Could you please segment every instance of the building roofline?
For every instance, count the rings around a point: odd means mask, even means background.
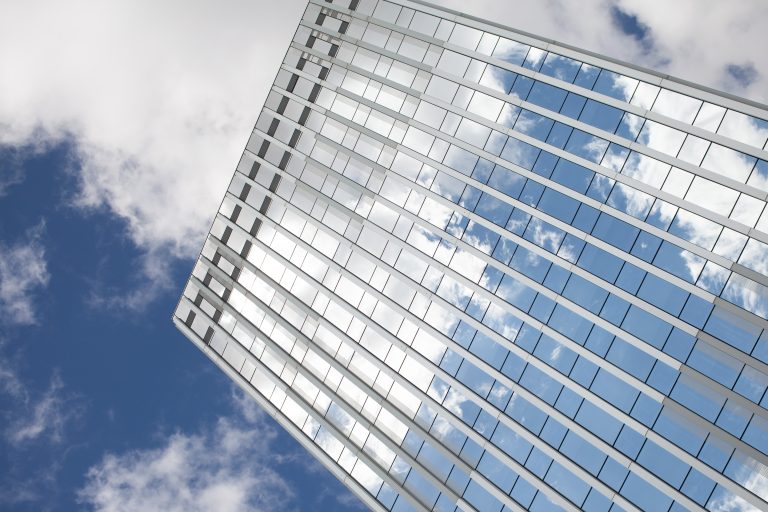
[[[646,74],[650,75],[707,93],[723,97],[764,111],[768,117],[768,105],[740,96],[693,82],[638,65],[553,39],[547,38],[506,25],[458,11],[424,0],[388,0],[401,5],[409,3],[421,5],[429,8],[448,13],[457,17],[464,18],[472,21],[515,33],[525,37],[533,39],[574,51]]]

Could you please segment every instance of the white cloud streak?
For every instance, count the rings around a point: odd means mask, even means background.
[[[79,400],[67,393],[63,381],[58,373],[54,372],[47,389],[38,397],[31,396],[29,390],[24,387],[16,387],[14,395],[17,400],[17,407],[12,411],[14,419],[10,422],[5,432],[6,441],[15,446],[19,446],[40,440],[51,443],[61,443],[64,437],[65,429],[70,422],[80,417],[83,407]],[[14,374],[12,382],[20,383]],[[9,372],[9,368],[3,368],[0,372]]]
[[[219,418],[213,427],[194,434],[177,432],[165,437],[159,447],[135,450],[120,454],[108,454],[97,464],[89,469],[84,487],[78,493],[79,502],[89,509],[99,512],[137,512],[149,510],[200,512],[215,510],[222,512],[252,512],[266,510],[290,510],[294,493],[274,468],[281,457],[272,451],[271,444],[276,436],[275,430],[266,422],[264,413],[253,406],[249,397],[243,397],[238,391],[240,414],[227,418]]]
[[[0,322],[13,325],[30,325],[36,322],[36,309],[34,301],[36,292],[47,286],[50,276],[48,270],[42,238],[45,230],[45,225],[42,221],[35,227],[29,230],[21,240],[14,244],[8,245],[0,243]]]

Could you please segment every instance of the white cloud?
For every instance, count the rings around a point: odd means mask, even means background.
[[[16,447],[33,441],[42,440],[54,443],[59,443],[63,440],[64,430],[69,423],[80,416],[83,408],[82,404],[76,398],[65,391],[63,382],[58,373],[54,372],[47,390],[39,397],[32,396],[26,387],[18,387],[12,391],[17,401],[17,406],[13,411],[14,418],[8,425],[5,431],[6,440]],[[16,376],[11,373],[14,379],[9,381],[21,385]],[[6,368],[2,368],[0,372],[11,372]]]
[[[253,406],[253,400],[238,393],[238,404],[242,413],[229,418],[220,418],[213,427],[196,434],[177,432],[165,438],[159,447],[106,455],[99,463],[89,469],[84,487],[78,493],[78,500],[89,509],[101,512],[138,512],[153,510],[194,512],[201,511],[231,512],[290,509],[293,491],[275,469],[275,462],[281,462],[280,455],[272,452],[271,445],[277,433],[265,420],[265,413]]]
[[[24,325],[34,324],[36,320],[36,308],[34,302],[34,295],[38,290],[47,286],[49,279],[49,274],[45,257],[45,250],[41,240],[46,225],[42,222],[26,233],[23,239],[15,244],[9,245],[0,244],[0,321],[11,324]]]

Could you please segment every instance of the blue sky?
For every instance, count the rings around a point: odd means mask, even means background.
[[[227,379],[175,329],[169,318],[306,2],[302,0],[201,2],[130,0],[58,2],[30,0],[0,3],[0,449],[0,510],[359,510],[359,504],[277,426],[235,391]],[[764,0],[733,2],[701,1],[593,0],[567,3],[520,0],[513,11],[506,0],[444,0],[446,5],[533,32],[764,102],[768,99],[768,55],[764,50],[768,5]]]

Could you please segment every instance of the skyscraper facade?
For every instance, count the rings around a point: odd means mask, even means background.
[[[177,327],[373,510],[506,511],[532,510],[645,511],[690,510],[737,511],[768,510],[768,164],[766,107],[425,3],[407,0],[310,0],[173,317]]]

